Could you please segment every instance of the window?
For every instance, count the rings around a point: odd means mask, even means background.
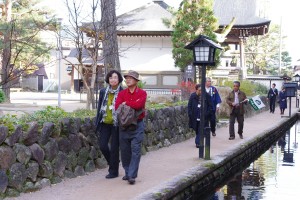
[[[142,81],[147,83],[145,84],[147,85],[157,85],[157,76],[144,76],[143,74],[142,79]]]
[[[178,85],[178,77],[176,76],[163,76],[163,85],[172,85],[173,86]]]

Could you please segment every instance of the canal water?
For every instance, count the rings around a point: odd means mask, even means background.
[[[198,197],[193,199],[206,200],[287,200],[285,199],[292,200],[300,199],[300,154],[298,148],[298,141],[300,138],[300,122],[298,122],[281,138],[262,155],[241,172],[238,173],[219,188],[217,188],[209,195],[205,197]]]

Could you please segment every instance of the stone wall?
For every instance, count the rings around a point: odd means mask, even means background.
[[[94,119],[87,118],[84,120],[77,118],[67,118],[62,119],[58,127],[49,122],[45,123],[43,127],[39,127],[37,122],[31,122],[26,130],[20,126],[16,126],[13,133],[9,134],[8,127],[0,126],[0,198],[6,196],[15,196],[22,192],[28,192],[40,189],[51,184],[58,183],[64,178],[73,178],[77,176],[81,176],[98,168],[106,168],[106,162],[99,149],[95,132]],[[163,147],[186,140],[194,136],[194,132],[188,126],[188,121],[187,106],[178,106],[168,108],[147,110],[145,121],[145,134],[142,151],[144,155],[148,151],[156,150]],[[249,104],[246,108],[246,115],[249,116],[259,112],[254,112]]]
[[[31,122],[26,130],[20,126],[16,126],[12,134],[9,134],[8,127],[0,126],[0,199],[6,196],[17,196],[21,192],[31,192],[56,183],[61,182],[63,178],[71,178],[84,175],[97,169],[106,167],[106,162],[99,149],[95,132],[94,119],[86,118],[86,120],[65,118],[60,123],[58,128],[52,123],[45,123],[43,127],[39,127],[37,122]],[[180,106],[155,110],[147,110],[147,114],[145,120],[145,138],[143,144],[143,153],[154,150],[179,142],[183,141],[193,136],[194,133],[188,128],[187,106]]]

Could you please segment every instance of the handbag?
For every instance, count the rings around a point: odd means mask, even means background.
[[[144,110],[139,110],[137,111],[129,106],[122,104],[121,104],[117,110],[117,116],[119,125],[122,130],[128,130],[132,131],[136,130],[137,126],[137,121],[139,116],[143,111]]]

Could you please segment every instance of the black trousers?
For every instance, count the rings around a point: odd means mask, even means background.
[[[274,113],[275,109],[276,99],[276,97],[273,97],[269,99],[270,107],[270,112]]]
[[[213,133],[215,133],[216,129],[216,111],[213,111],[210,117],[209,122],[212,134]]]
[[[100,149],[106,160],[109,166],[109,174],[115,175],[118,176],[119,174],[119,132],[118,127],[116,127],[111,124],[100,123],[100,127],[98,133],[98,140]],[[109,146],[109,142],[110,144],[110,149]]]
[[[240,114],[240,109],[238,108],[234,108],[231,114],[230,115],[229,128],[229,132],[230,136],[235,137],[235,128],[234,130],[235,119],[237,119],[238,125],[238,134],[242,135],[241,134],[243,133],[244,119],[244,115]]]

